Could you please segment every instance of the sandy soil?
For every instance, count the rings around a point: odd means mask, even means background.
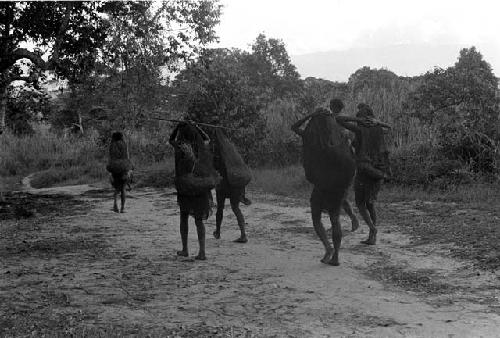
[[[365,225],[356,233],[349,232],[350,223],[343,217],[344,240],[340,267],[321,265],[322,248],[313,231],[307,207],[294,200],[255,194],[251,197],[254,203],[242,209],[248,224],[249,243],[243,245],[232,242],[239,234],[235,218],[228,206],[220,241],[211,236],[215,226],[213,215],[207,222],[207,261],[201,262],[175,256],[180,246],[178,227],[178,212],[174,190],[144,190],[132,191],[127,214],[117,214],[111,211],[112,203],[109,192],[85,186],[37,190],[45,194],[60,192],[75,195],[91,206],[65,215],[3,221],[0,229],[0,336],[59,335],[116,335],[261,337],[498,337],[500,333],[498,275],[477,270],[469,263],[451,259],[445,246],[413,246],[407,237],[387,227],[381,228],[380,243],[373,248],[358,244],[367,234]],[[194,220],[190,220],[190,252],[193,257],[198,252]]]

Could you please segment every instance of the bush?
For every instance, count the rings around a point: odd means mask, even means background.
[[[448,133],[447,137],[440,141],[440,152],[449,159],[454,159],[464,163],[467,163],[472,171],[478,173],[488,173],[493,174],[498,173],[499,170],[497,162],[497,147],[496,142],[484,134],[476,131],[466,130],[456,130],[452,133]]]
[[[97,162],[93,162],[80,166],[75,166],[68,168],[52,168],[36,173],[31,180],[31,186],[34,188],[42,188],[51,187],[57,185],[86,184],[98,182],[104,180],[108,175],[103,166]]]
[[[461,184],[468,184],[477,181],[481,175],[473,172],[468,164],[456,159],[446,157],[443,153],[442,149],[429,144],[421,144],[415,146],[397,149],[391,156],[391,172],[392,170],[391,182],[396,184],[405,185],[418,185],[427,188],[434,187],[440,189],[445,189],[451,186]]]

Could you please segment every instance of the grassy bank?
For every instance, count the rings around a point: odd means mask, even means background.
[[[105,168],[107,160],[107,146],[96,134],[90,133],[82,137],[70,137],[64,138],[49,132],[35,134],[30,136],[18,137],[7,132],[0,136],[0,173],[3,190],[14,189],[22,177],[33,174],[32,187],[41,188],[59,185],[65,185],[91,183],[107,181],[109,175]],[[170,183],[170,177],[173,170],[172,151],[167,139],[166,133],[148,134],[136,132],[126,134],[130,153],[136,168],[136,183],[140,186],[163,186]]]

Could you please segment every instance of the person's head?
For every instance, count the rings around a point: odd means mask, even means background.
[[[335,115],[339,114],[344,107],[344,106],[343,102],[339,99],[337,98],[335,98],[330,100],[330,108],[331,112]]]
[[[123,134],[120,132],[114,132],[112,135],[112,141],[118,141],[123,140]]]
[[[370,106],[364,103],[361,103],[357,105],[358,110],[356,114],[356,117],[363,118],[370,117],[374,117],[374,115],[373,111]]]

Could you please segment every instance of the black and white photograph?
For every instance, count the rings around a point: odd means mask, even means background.
[[[72,337],[273,338],[379,338],[500,338],[500,3],[493,0],[307,0],[154,0],[150,1],[0,1],[0,338]]]

